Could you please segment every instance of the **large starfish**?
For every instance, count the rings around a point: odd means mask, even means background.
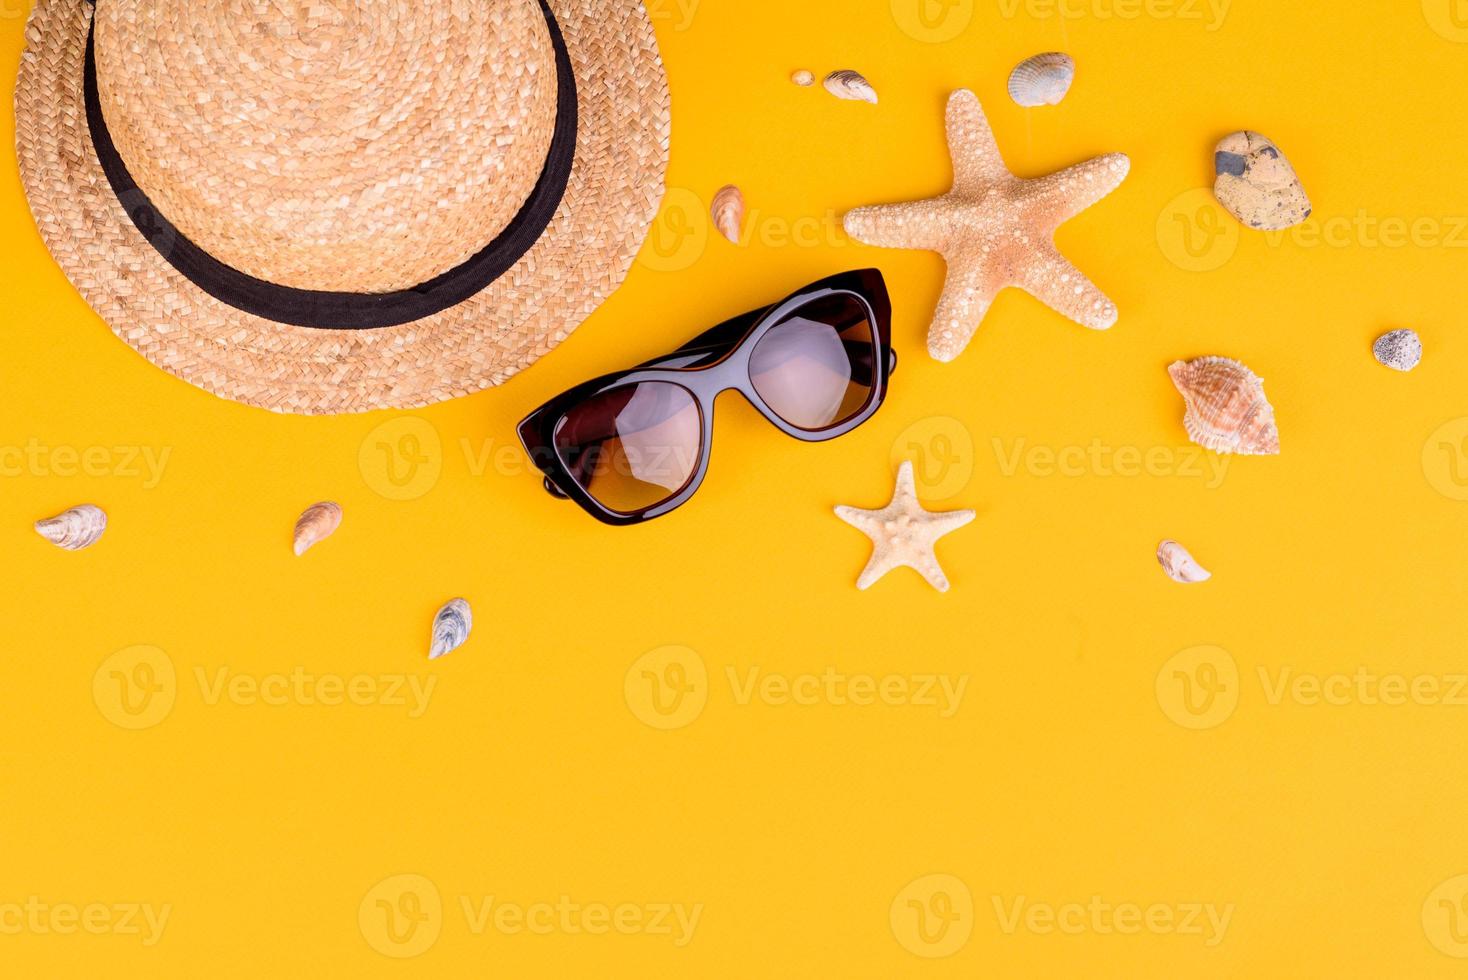
[[[1006,167],[977,96],[965,89],[952,94],[947,107],[947,136],[955,174],[953,189],[943,197],[915,202],[855,209],[844,218],[847,232],[859,241],[876,246],[940,251],[948,265],[947,282],[930,331],[929,351],[938,361],[949,362],[965,349],[1000,290],[1018,286],[1061,314],[1085,326],[1098,330],[1113,327],[1118,315],[1116,306],[1056,249],[1053,238],[1057,227],[1111,193],[1125,179],[1131,164],[1124,154],[1106,155],[1033,181],[1016,177]]]

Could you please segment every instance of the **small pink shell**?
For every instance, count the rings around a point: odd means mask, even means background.
[[[1190,438],[1200,446],[1223,454],[1260,455],[1279,455],[1280,443],[1273,408],[1265,396],[1261,379],[1241,363],[1223,357],[1205,357],[1189,362],[1178,361],[1169,367],[1171,378],[1186,401],[1185,426]]]

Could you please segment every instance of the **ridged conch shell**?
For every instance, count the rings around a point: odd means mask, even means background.
[[[472,613],[469,605],[463,598],[455,598],[440,609],[433,621],[430,660],[437,659],[456,650],[466,642],[472,628]]]
[[[1208,580],[1212,577],[1210,572],[1203,568],[1181,544],[1172,540],[1165,540],[1160,545],[1157,554],[1158,559],[1166,574],[1175,581],[1184,584],[1200,583]]]
[[[339,528],[342,518],[342,508],[336,503],[328,501],[314,504],[302,514],[296,523],[294,531],[294,552],[297,557],[304,555],[307,550],[329,537]]]
[[[839,70],[829,75],[824,82],[825,88],[832,94],[842,99],[852,101],[862,101],[877,105],[879,100],[877,93],[869,81],[859,73],[853,70]]]
[[[1276,455],[1281,451],[1273,408],[1265,396],[1262,380],[1241,363],[1223,357],[1204,357],[1190,362],[1179,361],[1169,366],[1169,374],[1187,404],[1185,424],[1189,437],[1200,446],[1223,454]]]
[[[1069,55],[1059,52],[1049,52],[1034,56],[1020,63],[1012,72],[1008,81],[1008,92],[1014,102],[1023,107],[1034,107],[1059,104],[1069,92],[1075,76],[1075,62]]]
[[[798,86],[805,87],[813,86],[815,79],[814,74],[808,70],[798,70],[792,74],[792,82]]]
[[[732,243],[739,244],[742,236],[745,211],[745,201],[741,190],[737,186],[730,184],[720,189],[714,196],[711,208],[711,213],[714,225],[721,234]]]
[[[44,538],[60,548],[71,551],[78,551],[92,546],[101,538],[107,526],[107,514],[95,505],[80,505],[54,517],[36,522],[35,529]]]
[[[1414,331],[1407,329],[1390,331],[1376,340],[1373,349],[1374,357],[1383,365],[1398,371],[1409,372],[1419,365],[1423,355],[1423,347],[1420,339]]]

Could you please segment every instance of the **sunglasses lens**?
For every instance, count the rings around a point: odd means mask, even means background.
[[[759,341],[750,358],[751,383],[769,408],[787,422],[806,431],[820,431],[842,424],[859,414],[872,399],[879,353],[866,305],[850,294],[836,294],[804,305],[771,328]]]
[[[689,391],[668,382],[646,382],[607,391],[568,411],[555,428],[554,443],[561,462],[583,490],[608,510],[627,515],[641,513],[677,495],[688,485],[698,466],[702,448],[702,413]]]

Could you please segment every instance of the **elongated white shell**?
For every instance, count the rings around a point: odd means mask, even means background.
[[[1201,566],[1184,546],[1173,540],[1164,540],[1158,548],[1157,557],[1163,569],[1174,581],[1185,584],[1201,583],[1208,580],[1212,577],[1210,572]]]
[[[466,642],[472,628],[472,613],[469,605],[463,598],[455,598],[441,608],[436,615],[433,623],[431,648],[429,659],[435,660],[456,650]]]
[[[1068,94],[1075,76],[1075,62],[1069,55],[1059,52],[1047,52],[1027,59],[1014,68],[1008,80],[1008,93],[1019,106],[1034,107],[1059,104]]]
[[[342,518],[342,508],[334,502],[327,501],[313,505],[302,514],[296,523],[294,531],[294,552],[297,557],[301,556],[313,546],[329,537],[339,528]]]
[[[714,196],[711,208],[711,214],[714,225],[725,238],[737,245],[741,241],[745,212],[745,201],[741,190],[737,186],[730,184],[720,189]]]
[[[834,72],[825,79],[824,85],[829,92],[839,98],[850,101],[862,101],[877,105],[879,99],[877,93],[869,81],[857,71],[847,69]]]
[[[44,538],[62,549],[76,551],[87,548],[97,543],[107,527],[107,514],[95,505],[80,505],[54,517],[36,522],[35,529]]]

